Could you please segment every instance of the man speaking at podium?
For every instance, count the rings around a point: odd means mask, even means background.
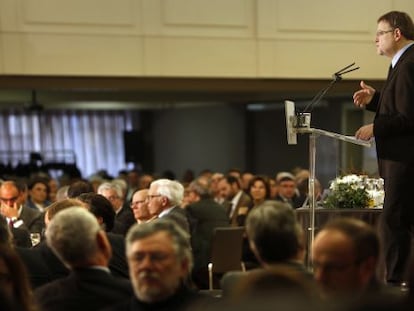
[[[411,241],[411,230],[414,226],[414,208],[412,193],[414,189],[414,45],[414,25],[410,16],[402,12],[392,11],[380,17],[377,22],[377,29],[375,41],[378,54],[391,58],[391,64],[387,79],[380,92],[361,81],[361,89],[356,92],[353,97],[355,105],[376,112],[373,123],[361,127],[356,133],[356,138],[368,140],[375,136],[378,161],[379,172],[385,183],[385,196],[381,231],[386,269],[386,281],[398,285],[404,281],[406,268],[409,261]]]

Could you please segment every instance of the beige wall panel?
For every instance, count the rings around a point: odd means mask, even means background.
[[[1,57],[2,69],[1,74],[7,74],[12,73],[19,74],[24,73],[23,68],[24,67],[23,60],[23,53],[21,37],[20,35],[10,34],[1,34]]]
[[[15,31],[19,29],[18,25],[19,5],[18,0],[0,0],[0,30],[4,32],[5,31]]]
[[[82,75],[141,75],[143,67],[142,40],[136,38],[132,41],[130,37],[118,37],[62,35],[47,35],[38,34],[36,35],[8,35],[4,41],[4,57],[3,61],[6,67],[4,73],[11,74],[31,74]]]
[[[291,41],[281,41],[277,42],[271,41],[261,41],[258,49],[259,59],[259,76],[265,77],[306,78],[319,78],[323,79],[330,78],[333,73],[346,66],[354,62],[361,67],[360,70],[350,73],[343,78],[359,79],[360,78],[382,79],[386,76],[389,60],[376,54],[375,46],[371,43],[351,42],[343,42],[307,41],[304,49],[305,42]]]
[[[198,77],[202,76],[207,77],[252,77],[256,76],[256,45],[254,41],[247,40],[227,39],[198,39],[176,38],[172,39],[168,38],[161,39],[153,38],[147,38],[145,46],[146,64],[146,73],[150,76],[191,76]]]
[[[240,37],[244,38],[253,36],[255,27],[255,0],[148,0],[144,0],[143,9],[145,13],[144,20],[145,34],[150,35],[177,36],[220,37]]]
[[[140,6],[141,0],[73,0],[69,1],[65,0],[15,0],[12,4],[7,0],[3,0],[8,12],[1,15],[6,15],[6,19],[2,23],[4,26],[3,31],[15,31],[45,33],[85,33],[110,34],[114,33],[125,34],[141,34],[141,17]]]
[[[392,9],[400,11],[404,11],[407,12],[414,20],[414,1],[410,0],[393,0],[392,3]]]
[[[376,19],[382,14],[390,9],[390,0],[366,0],[362,2],[358,0],[315,0],[311,1],[301,0],[258,0],[258,38],[297,39],[302,39],[353,40],[362,40],[373,39],[376,27]],[[362,6],[370,9],[361,9]]]

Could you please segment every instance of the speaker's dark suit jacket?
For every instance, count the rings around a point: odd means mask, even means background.
[[[113,277],[110,273],[98,269],[86,268],[73,270],[66,278],[56,280],[41,287],[35,290],[35,297],[40,306],[41,310],[46,311],[79,311],[83,310],[88,311],[99,310],[126,300],[130,298],[133,292],[130,282],[127,280]]]
[[[385,194],[386,194],[383,212],[383,238],[388,281],[402,281],[404,270],[408,261],[411,241],[410,228],[414,223],[414,209],[412,205],[412,192],[414,188],[414,46],[410,46],[402,55],[395,66],[390,72],[381,92],[376,92],[371,102],[366,108],[377,112],[374,121],[374,130],[380,175],[384,178]]]

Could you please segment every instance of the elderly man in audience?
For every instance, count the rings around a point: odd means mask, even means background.
[[[140,189],[142,190],[137,190],[132,194],[132,198],[131,202],[130,207],[132,210],[137,223],[144,223],[152,220],[156,218],[157,216],[158,215],[151,214],[148,207],[148,202],[147,197],[149,189]]]
[[[159,179],[152,182],[147,195],[149,214],[155,215],[159,218],[165,218],[173,220],[187,232],[190,233],[190,228],[188,218],[185,210],[180,207],[184,193],[184,187],[177,181],[166,179]]]
[[[124,300],[132,295],[132,288],[128,280],[113,277],[108,268],[108,263],[111,256],[111,247],[105,233],[100,227],[96,217],[83,207],[73,207],[59,212],[50,222],[46,230],[46,239],[48,244],[54,252],[71,271],[69,276],[52,282],[36,289],[34,294],[43,311],[56,310],[62,311],[67,310],[98,310]]]
[[[126,235],[128,230],[136,221],[132,212],[130,208],[124,205],[124,194],[120,186],[115,183],[106,182],[101,184],[98,188],[97,193],[102,195],[110,201],[116,214],[114,227],[112,232],[124,235]]]
[[[127,255],[130,271],[130,277],[132,282],[135,295],[130,300],[108,309],[113,311],[120,310],[197,310],[190,308],[195,304],[202,302],[203,296],[189,289],[187,282],[191,270],[192,262],[191,248],[188,234],[177,225],[174,221],[162,218],[147,223],[134,225],[130,230],[126,238],[126,243]]]
[[[26,229],[31,233],[41,233],[44,227],[43,217],[41,212],[35,209],[30,208],[25,205],[27,186],[21,183],[13,181],[5,181],[0,184],[0,201],[1,205],[0,212],[6,218],[9,225],[14,228]]]
[[[385,295],[395,298],[394,292],[392,288],[387,288],[379,282],[376,276],[377,266],[380,254],[380,247],[378,235],[374,229],[368,224],[360,220],[351,218],[336,218],[326,224],[317,235],[313,244],[312,257],[314,269],[314,278],[327,298],[364,299],[371,294],[379,297]]]
[[[306,269],[303,263],[304,259],[304,249],[303,232],[299,223],[297,222],[295,213],[291,206],[285,203],[276,201],[266,201],[251,211],[246,218],[246,230],[250,246],[254,254],[258,260],[262,268],[266,269],[278,265],[283,265],[287,269],[291,269],[301,274],[303,278],[308,280],[313,279],[311,275]],[[247,274],[243,272],[230,272],[225,274],[222,280],[223,295],[227,295],[231,294],[235,284]]]
[[[20,247],[16,248],[17,251],[27,268],[32,288],[36,288],[56,279],[64,277],[68,275],[69,271],[56,256],[47,244],[45,240],[42,240],[39,244],[32,248],[22,248]],[[70,207],[82,205],[81,201],[74,199],[65,199],[51,204],[48,208],[45,214],[44,221],[47,226],[51,219],[60,211]]]

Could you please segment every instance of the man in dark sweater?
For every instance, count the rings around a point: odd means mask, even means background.
[[[149,310],[153,311],[162,310],[172,311],[177,310],[191,310],[194,306],[205,302],[206,297],[190,289],[188,282],[192,264],[192,257],[190,243],[188,234],[173,221],[169,219],[158,219],[151,222],[135,225],[128,231],[126,249],[130,272],[130,276],[135,294],[130,300],[108,309],[113,311],[120,310]]]

